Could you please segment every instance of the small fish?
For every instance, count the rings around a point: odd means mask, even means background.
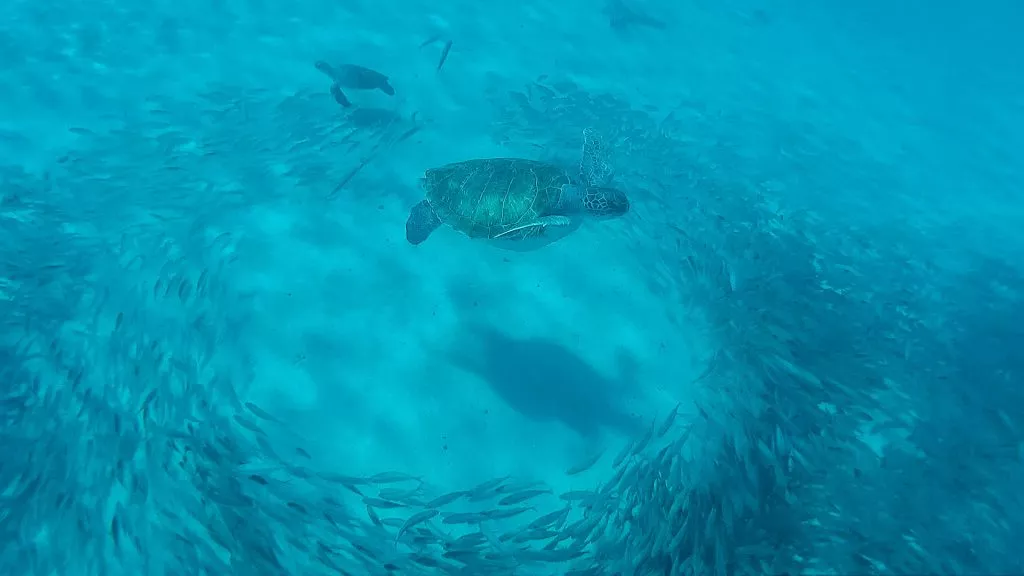
[[[120,542],[121,531],[120,522],[120,505],[118,505],[118,510],[114,514],[111,520],[110,528],[110,532],[115,548],[120,548]]]
[[[630,468],[626,466],[618,467],[616,473],[606,482],[605,487],[601,490],[604,492],[609,492],[615,489],[623,478],[625,474]]]
[[[371,506],[375,508],[385,509],[389,509],[406,507],[407,505],[386,500],[380,498],[366,497],[362,500],[367,506]]]
[[[514,537],[514,541],[520,543],[538,540],[546,540],[546,539],[558,536],[558,532],[544,528],[539,528],[525,531],[520,533]]]
[[[536,480],[523,480],[521,481],[514,481],[501,485],[496,491],[501,492],[506,494],[510,494],[536,488],[544,485],[544,483]]]
[[[379,527],[383,527],[383,524],[380,518],[377,514],[373,507],[367,504],[366,509],[367,514],[373,524]]]
[[[431,36],[420,44],[418,48],[423,48],[436,42],[441,38],[441,34],[436,34]]]
[[[345,187],[367,164],[372,158],[372,156],[364,159],[357,165],[350,170],[333,189],[330,195],[332,196]]]
[[[474,502],[486,499],[494,496],[497,491],[496,489],[505,481],[507,480],[507,477],[500,477],[483,482],[470,490],[468,498],[470,502]]]
[[[144,398],[139,409],[139,413],[144,413],[147,409],[149,405],[155,398],[157,392],[157,388],[153,388]]]
[[[319,476],[324,480],[333,483],[356,486],[369,484],[369,481],[363,478],[331,473],[320,473]]]
[[[439,73],[447,59],[453,44],[453,40],[447,40],[442,50],[440,58],[436,69]]]
[[[461,562],[468,563],[471,558],[478,554],[478,551],[474,549],[468,549],[454,548],[452,549],[447,549],[441,556],[444,558]]]
[[[517,504],[531,499],[544,494],[550,493],[549,490],[536,489],[532,490],[528,490],[512,494],[503,498],[499,502],[500,505],[508,505]]]
[[[593,467],[600,459],[603,455],[603,451],[599,451],[585,460],[576,464],[567,470],[566,474],[570,476],[582,473]]]
[[[179,286],[178,292],[179,300],[183,303],[187,302],[188,298],[191,294],[191,286],[186,280],[182,280]]]
[[[437,508],[451,503],[468,494],[466,491],[456,491],[437,497],[424,505],[425,508]]]
[[[653,438],[655,430],[654,422],[652,420],[651,426],[642,438],[637,441],[632,450],[632,455],[639,455],[649,444]]]
[[[442,565],[435,559],[433,557],[420,554],[418,554],[411,557],[412,561],[423,566],[434,568],[438,568]]]
[[[669,431],[674,423],[681,403],[677,403],[664,422],[659,428],[657,432],[657,437],[660,438],[664,437]]]
[[[461,536],[454,541],[446,544],[446,547],[453,549],[464,549],[473,548],[487,540],[487,535],[481,532],[471,532]]]
[[[301,447],[296,447],[295,452],[300,456],[307,459],[312,459],[311,455]]]
[[[404,141],[420,131],[421,126],[414,126],[405,132],[396,139],[391,145],[397,144]]]
[[[521,550],[516,550],[512,554],[515,559],[521,562],[546,562],[551,563],[566,562],[581,556],[586,552],[580,548],[550,548],[552,549],[538,550],[527,549]]]
[[[519,507],[513,508],[491,510],[481,513],[489,519],[494,520],[505,519],[514,517],[529,511],[535,510],[531,507]]]
[[[531,529],[537,529],[559,525],[566,519],[571,511],[571,506],[566,506],[565,508],[548,513],[536,519],[527,526]]]
[[[340,526],[336,520],[331,516],[329,512],[323,510],[322,514],[325,519],[336,528],[340,528]]]
[[[390,484],[404,482],[421,482],[421,478],[417,476],[411,476],[411,475],[399,472],[382,472],[369,477],[367,480],[371,483],[376,484]]]
[[[567,502],[578,501],[586,501],[593,500],[596,496],[592,491],[579,490],[575,491],[569,491],[561,494],[560,499]]]
[[[487,517],[482,514],[476,513],[452,513],[444,516],[442,523],[450,525],[453,524],[475,524],[487,519]]]
[[[388,500],[395,501],[400,501],[416,497],[419,489],[393,489],[383,488],[378,491],[378,497]]]
[[[402,525],[396,534],[395,541],[396,545],[404,533],[411,528],[435,517],[440,513],[436,510],[425,510],[415,514],[407,519]]]
[[[280,423],[282,422],[258,406],[248,401],[243,405],[251,412],[256,416],[261,419],[272,422],[276,423]]]
[[[208,270],[204,268],[196,283],[196,290],[197,294],[202,295],[206,287],[208,280]]]
[[[633,445],[633,441],[628,441],[624,446],[621,451],[617,454],[613,462],[613,467],[618,468],[627,457],[629,457],[632,452]]]
[[[234,414],[233,416],[236,422],[237,422],[243,427],[249,430],[258,434],[262,434],[264,432],[256,424],[250,421],[240,414]]]

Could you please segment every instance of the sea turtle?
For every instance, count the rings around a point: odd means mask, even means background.
[[[630,203],[624,192],[606,185],[611,172],[601,157],[601,144],[589,129],[584,131],[583,151],[578,175],[572,174],[563,167],[539,161],[516,158],[473,159],[427,170],[420,182],[426,197],[411,209],[406,225],[406,239],[414,246],[425,241],[434,230],[444,223],[471,238],[495,241],[502,247],[514,250],[530,250],[550,243],[573,231],[585,217],[605,218],[621,216],[629,211]]]
[[[388,77],[374,70],[354,64],[331,65],[323,61],[317,61],[314,65],[319,70],[332,79],[331,94],[339,104],[347,108],[352,105],[341,88],[357,90],[379,90],[385,94],[391,96],[395,94],[394,88],[390,85]]]

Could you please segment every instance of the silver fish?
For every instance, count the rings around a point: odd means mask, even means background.
[[[376,484],[389,484],[405,482],[421,482],[421,478],[417,476],[411,476],[411,475],[399,472],[382,472],[369,477],[367,480],[371,483]]]
[[[426,508],[437,508],[451,503],[468,494],[466,491],[457,491],[442,495],[428,502],[423,506]]]
[[[681,403],[677,403],[676,405],[666,418],[662,425],[659,428],[657,432],[657,437],[660,438],[664,437],[672,427],[678,414],[678,411]]]
[[[431,509],[419,512],[408,518],[400,528],[395,537],[395,541],[396,545],[404,533],[411,528],[417,525],[427,521],[433,518],[440,513],[436,510]]]
[[[511,494],[503,498],[499,502],[500,505],[509,505],[521,503],[541,495],[550,493],[550,490],[542,489],[532,489]]]

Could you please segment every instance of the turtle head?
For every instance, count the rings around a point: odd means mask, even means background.
[[[315,68],[321,72],[334,79],[336,73],[334,69],[331,65],[324,61],[316,61],[314,64]]]
[[[626,214],[630,208],[630,202],[625,193],[615,188],[594,186],[586,189],[583,199],[583,207],[588,215],[598,218],[613,218]]]

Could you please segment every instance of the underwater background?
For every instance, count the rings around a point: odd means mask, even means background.
[[[740,0],[451,1],[96,0],[85,2],[5,0],[0,15],[0,575],[455,575],[1024,574],[1024,269],[1024,74],[1019,37],[1024,5],[1016,2]],[[616,187],[628,192],[632,210],[618,219],[590,222],[543,249],[513,252],[443,227],[418,247],[403,237],[408,210],[425,196],[418,181],[427,169],[462,160],[507,156],[547,161],[575,171],[586,129],[600,135]],[[387,75],[391,90],[360,81]]]

